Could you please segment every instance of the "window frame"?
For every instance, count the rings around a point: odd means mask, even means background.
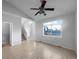
[[[48,23],[46,22],[45,21],[42,25],[42,30],[43,36],[48,37],[58,38],[62,38],[63,34],[63,25],[60,26],[62,26],[61,35],[59,36],[47,35],[44,34],[44,23]],[[52,21],[47,21],[50,22]],[[55,20],[54,19],[54,21],[55,21]]]

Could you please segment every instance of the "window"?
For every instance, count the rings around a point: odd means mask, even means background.
[[[54,20],[56,21],[48,22],[43,24],[43,34],[46,35],[56,37],[61,37],[62,35],[62,29],[63,21],[61,20]]]

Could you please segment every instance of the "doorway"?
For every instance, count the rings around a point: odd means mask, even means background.
[[[2,47],[9,45],[8,46],[10,45],[10,23],[4,22],[2,22]]]

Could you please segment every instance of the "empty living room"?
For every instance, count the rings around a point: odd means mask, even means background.
[[[77,59],[77,0],[2,0],[2,59]]]

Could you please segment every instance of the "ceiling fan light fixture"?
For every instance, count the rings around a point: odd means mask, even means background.
[[[54,8],[45,8],[46,2],[48,1],[44,0],[40,0],[43,2],[41,2],[41,6],[38,8],[29,8],[32,10],[40,10],[34,15],[36,16],[38,14],[44,14],[45,17],[46,15],[45,11],[54,11]]]

